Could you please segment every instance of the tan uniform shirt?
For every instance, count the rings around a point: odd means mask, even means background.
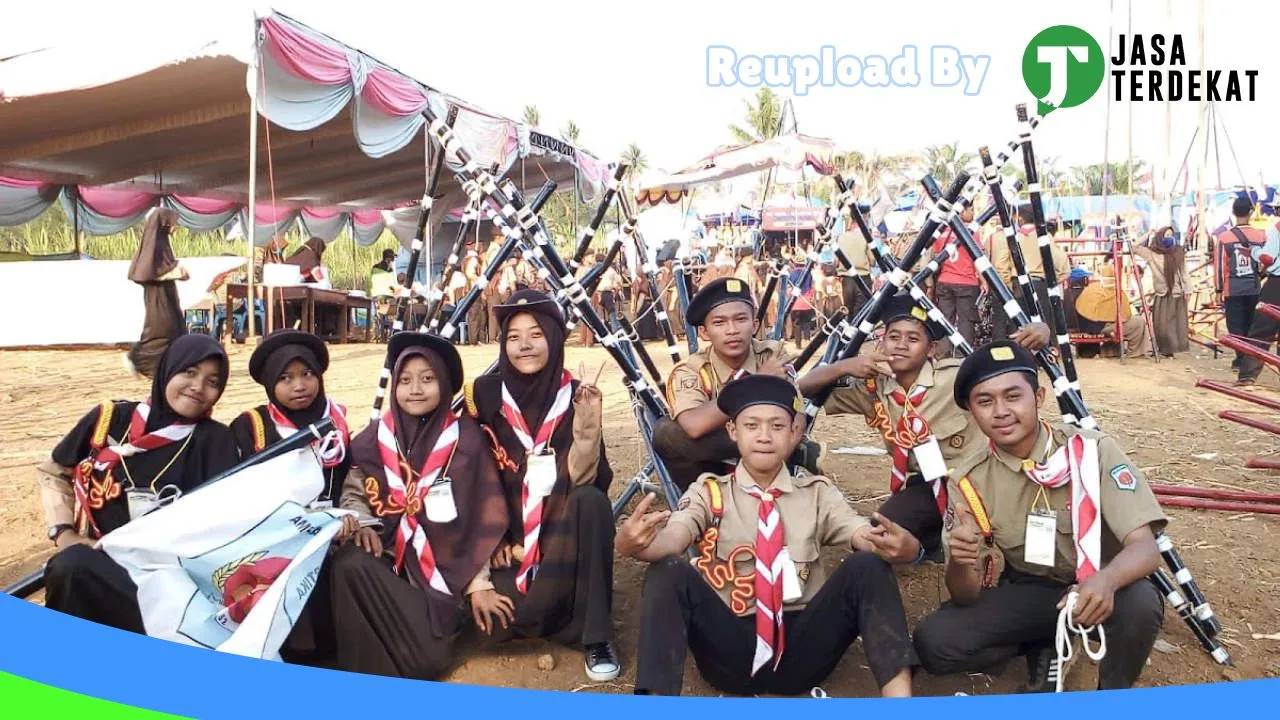
[[[990,517],[995,545],[1002,553],[1008,566],[1022,573],[1053,578],[1068,584],[1075,582],[1076,558],[1070,501],[1070,483],[1058,488],[1045,490],[1049,505],[1056,514],[1057,541],[1054,567],[1025,562],[1025,535],[1028,515],[1036,502],[1043,508],[1043,500],[1037,500],[1040,487],[1021,470],[1021,460],[999,449],[988,450],[967,459],[952,477],[969,477]],[[1108,563],[1123,549],[1123,539],[1146,524],[1155,532],[1162,530],[1167,520],[1146,480],[1113,438],[1100,432],[1083,430],[1064,424],[1052,425],[1053,444],[1046,453],[1033,459],[1040,463],[1076,433],[1099,439],[1100,506],[1103,523],[1101,549],[1103,564]],[[949,497],[950,506],[966,501],[961,491],[953,490]],[[1043,427],[1036,446],[1039,453],[1044,447]],[[944,548],[947,533],[944,528]]]
[[[667,382],[667,397],[674,418],[684,411],[696,408],[717,398],[720,388],[728,381],[735,371],[716,354],[711,346],[707,345],[673,368]],[[775,358],[786,359],[783,343],[775,341],[763,341],[751,339],[751,349],[742,368],[749,373],[756,373],[763,362]]]
[[[785,545],[796,566],[803,596],[798,600],[784,605],[786,611],[800,610],[811,600],[826,580],[826,571],[821,562],[820,551],[822,547],[851,548],[854,531],[870,523],[855,512],[831,480],[821,476],[793,477],[784,465],[772,485],[783,494],[776,500],[783,528]],[[684,527],[695,537],[695,551],[704,531],[712,525],[713,517],[706,483],[716,483],[720,486],[723,508],[716,551],[717,560],[724,563],[738,547],[753,548],[757,536],[759,501],[742,489],[742,484],[755,485],[746,469],[739,466],[734,473],[723,475],[704,474],[686,491],[668,522]],[[755,560],[752,554],[738,552],[733,566],[738,575],[748,575],[754,570]],[[732,582],[717,591],[731,609]],[[754,613],[754,597],[739,615]]]
[[[852,269],[842,269],[840,274],[847,275],[855,274],[865,276],[870,274],[870,269],[873,263],[867,240],[858,229],[844,231],[838,236],[837,241],[838,246],[844,253],[852,265]]]
[[[1006,285],[1016,290],[1016,274],[1008,244],[1001,230],[990,237],[990,259],[995,269]],[[1030,277],[1044,279],[1045,273],[1038,241],[1033,231],[1024,231],[1019,232],[1018,239],[1019,247],[1024,260],[1027,273]],[[1059,280],[1069,272],[1069,259],[1066,252],[1059,243],[1055,243],[1050,246],[1056,276]]]
[[[957,359],[929,360],[921,369],[915,384],[928,388],[923,401],[914,409],[928,421],[931,433],[937,437],[942,454],[949,467],[984,447],[985,438],[970,415],[955,404],[953,397],[954,382],[961,361]],[[895,429],[905,410],[904,406],[894,401],[890,394],[895,390],[902,390],[894,379],[882,376],[876,379],[877,392],[874,397],[868,392],[862,379],[848,377],[849,387],[839,387],[832,392],[823,408],[830,415],[855,413],[871,418],[875,416],[874,401],[878,397],[888,416],[891,428]],[[920,473],[914,454],[909,454],[908,474]],[[892,453],[894,444],[885,439],[886,449]]]

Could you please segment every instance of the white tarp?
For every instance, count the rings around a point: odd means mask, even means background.
[[[745,174],[777,167],[795,171],[807,165],[826,164],[834,151],[834,142],[828,139],[799,135],[785,135],[768,140],[730,148],[713,153],[681,171],[663,178],[656,178],[640,187],[639,193],[654,193],[672,191],[687,191],[698,185],[723,180]],[[813,168],[821,172],[830,168],[820,166]]]
[[[0,336],[0,347],[113,344],[135,341],[139,338],[144,321],[143,287],[128,280],[129,261],[82,260],[0,263],[0,306],[5,307],[5,317]],[[181,258],[180,262],[189,272],[190,280],[177,283],[181,304],[185,310],[207,298],[209,285],[218,274],[245,265],[245,258],[229,256]]]
[[[313,450],[305,448],[252,467],[194,492],[103,537],[100,547],[127,571],[138,588],[137,598],[148,636],[250,657],[279,660],[279,649],[309,600],[328,549],[348,511],[337,510],[307,511],[323,489],[323,472]]]

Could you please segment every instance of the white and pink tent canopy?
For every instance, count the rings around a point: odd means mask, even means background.
[[[27,53],[0,62],[0,225],[27,221],[60,197],[93,232],[139,221],[149,208],[163,204],[178,210],[185,224],[202,229],[217,226],[239,212],[247,220],[251,111],[256,102],[258,118],[256,238],[263,243],[282,220],[324,228],[347,222],[364,239],[381,231],[381,219],[367,211],[394,208],[419,200],[425,189],[427,149],[422,111],[429,107],[441,118],[453,115],[453,130],[476,161],[508,172],[518,161],[530,164],[528,193],[548,177],[564,188],[572,187],[575,175],[588,200],[601,190],[607,166],[574,146],[430,87],[286,16],[272,12],[228,30],[209,28],[209,38],[113,38]],[[464,202],[451,159],[440,180],[436,209],[448,212]],[[509,173],[518,184],[522,173]]]
[[[793,171],[809,168],[822,175],[828,175],[835,171],[830,162],[836,146],[832,140],[797,134],[793,134],[718,150],[679,172],[663,177],[657,177],[643,184],[637,191],[637,202],[643,206],[666,202],[677,203],[698,185],[716,182],[746,174],[777,168]]]

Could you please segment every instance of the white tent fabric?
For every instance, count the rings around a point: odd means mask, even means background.
[[[69,260],[0,263],[0,283],[7,308],[3,332],[0,336],[0,347],[115,344],[137,341],[144,320],[142,287],[127,279],[128,261]],[[206,298],[208,285],[218,274],[244,265],[246,259],[232,256],[185,258],[180,261],[189,270],[190,280],[177,283],[181,306],[186,310]]]
[[[807,165],[820,174],[829,174],[831,169],[828,163],[835,147],[833,140],[796,134],[781,136],[768,140],[719,150],[703,158],[685,169],[664,178],[658,178],[641,187],[637,193],[641,196],[656,196],[687,192],[699,184],[709,183],[776,167],[797,170]]]

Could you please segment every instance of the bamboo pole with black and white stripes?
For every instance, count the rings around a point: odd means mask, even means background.
[[[624,193],[619,196],[619,206],[625,221],[621,228],[620,234],[631,238],[642,271],[651,289],[650,294],[657,322],[667,346],[667,351],[673,364],[680,362],[681,356],[671,322],[657,285],[657,275],[658,269],[654,258],[650,252],[650,247],[639,230],[637,217],[629,195]]]
[[[1016,111],[1020,129],[1020,141],[1027,185],[1037,240],[1040,250],[1054,328],[1064,370],[1071,387],[1077,394],[1081,394],[1080,386],[1069,336],[1061,289],[1054,264],[1052,253],[1053,239],[1047,231],[1043,209],[1039,179],[1031,137],[1035,125],[1029,117],[1026,104],[1017,104]]]

